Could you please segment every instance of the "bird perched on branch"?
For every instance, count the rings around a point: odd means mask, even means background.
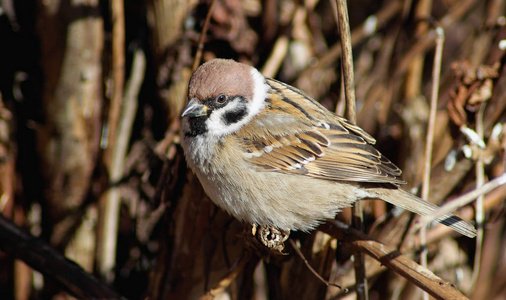
[[[240,220],[256,226],[265,226],[288,233],[292,230],[310,231],[326,219],[333,218],[342,208],[351,206],[355,201],[363,199],[379,199],[421,215],[431,214],[438,207],[399,188],[404,182],[399,178],[401,170],[372,146],[376,141],[362,129],[328,110],[312,98],[296,88],[276,80],[265,77],[253,67],[230,60],[214,59],[199,67],[192,75],[188,89],[188,103],[182,114],[182,144],[188,165],[197,176],[207,194],[215,204]],[[474,238],[476,231],[473,226],[453,215],[446,215],[437,220],[466,236]]]

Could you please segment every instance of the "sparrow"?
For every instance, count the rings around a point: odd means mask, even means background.
[[[225,59],[214,59],[205,63],[194,71],[188,86],[188,103],[182,113],[181,134],[181,144],[188,164],[198,178],[206,193],[215,204],[239,220],[257,226],[268,226],[285,232],[296,231],[310,232],[327,219],[333,219],[342,208],[349,207],[356,201],[364,199],[379,199],[421,215],[428,215],[439,207],[399,188],[405,182],[400,179],[401,170],[373,147],[375,139],[359,127],[328,110],[315,100],[298,89],[282,82],[264,77],[255,67]],[[436,220],[469,237],[474,237],[477,231],[472,225],[453,215],[446,215]]]

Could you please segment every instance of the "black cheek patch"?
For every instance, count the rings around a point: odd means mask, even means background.
[[[247,108],[245,107],[240,107],[236,109],[236,110],[224,113],[222,117],[223,122],[227,125],[233,124],[238,122],[244,118],[247,114]]]

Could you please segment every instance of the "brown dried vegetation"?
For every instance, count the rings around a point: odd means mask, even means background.
[[[296,86],[322,102],[327,107],[343,115],[345,103],[341,85],[341,46],[330,0],[281,1],[251,0],[190,1],[160,0],[132,1],[24,1],[4,0],[0,6],[0,61],[0,298],[60,298],[69,293],[80,298],[179,299],[210,299],[227,293],[230,299],[333,299],[356,297],[352,253],[366,253],[365,264],[369,299],[412,299],[421,295],[421,287],[437,298],[503,299],[506,292],[506,246],[504,208],[506,189],[503,185],[483,196],[481,209],[473,203],[456,212],[464,219],[472,220],[483,211],[482,231],[476,240],[461,237],[441,225],[427,231],[428,270],[419,266],[420,241],[411,214],[396,214],[381,201],[364,202],[365,233],[329,223],[311,234],[292,233],[284,255],[269,255],[250,244],[244,226],[214,206],[205,195],[195,176],[187,168],[179,142],[179,114],[186,101],[186,87],[200,46],[203,61],[216,57],[231,58],[257,66],[263,73]],[[349,18],[354,58],[357,123],[378,140],[377,147],[403,170],[403,178],[412,188],[422,183],[436,33],[434,27],[441,26],[445,37],[433,150],[429,201],[440,205],[505,173],[506,130],[500,126],[506,121],[506,0],[349,1]],[[336,219],[349,224],[351,211],[343,211]],[[331,285],[323,283],[309,270],[307,263]],[[206,16],[210,16],[207,31],[202,35]],[[77,263],[82,269],[62,258],[61,254]],[[307,264],[294,249],[299,248]]]

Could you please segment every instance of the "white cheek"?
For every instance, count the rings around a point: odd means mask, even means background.
[[[214,136],[224,132],[228,129],[227,128],[223,122],[222,119],[222,115],[220,111],[214,111],[206,121],[206,125],[208,132],[209,135]]]
[[[222,120],[221,117],[216,117],[217,120],[213,120],[209,119],[208,123],[208,134],[211,136],[225,136],[236,132],[249,121],[250,118],[246,117],[240,121],[236,123],[226,125]]]
[[[234,133],[238,131],[244,126],[249,123],[254,116],[259,113],[252,113],[251,106],[247,109],[247,114],[241,119],[234,123],[226,123],[224,116],[226,113],[237,109],[237,105],[243,105],[239,104],[231,103],[231,104],[221,109],[212,112],[210,116],[206,121],[207,133],[211,136],[225,136]]]
[[[237,132],[242,127],[251,121],[252,118],[258,114],[265,108],[266,102],[265,102],[269,88],[264,77],[260,72],[253,68],[252,68],[250,73],[254,82],[253,86],[254,88],[253,99],[249,102],[248,113],[244,118],[237,122],[232,124],[225,124],[225,123],[222,117],[225,112],[235,109],[234,105],[239,105],[239,103],[232,102],[231,104],[221,109],[214,111],[206,122],[206,124],[209,136],[223,136]]]
[[[208,119],[206,121],[207,134],[211,137],[217,138],[218,137],[227,135],[236,132],[245,124],[244,120],[248,118],[248,115],[239,122],[231,124],[225,124],[223,116],[226,112],[234,109],[236,105],[233,101],[227,106],[212,112]]]
[[[235,123],[230,124],[226,124],[223,119],[223,115],[226,111],[217,111],[212,113],[210,117],[206,122],[207,127],[209,136],[215,136],[215,137],[228,135],[234,133],[238,131],[245,125],[250,122],[250,121],[254,115],[249,114],[239,121]]]

